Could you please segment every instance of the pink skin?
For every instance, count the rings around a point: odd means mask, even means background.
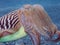
[[[30,35],[31,39],[32,39],[33,45],[40,45],[40,32],[38,32],[39,31],[33,28],[32,26],[33,24],[31,19],[29,19],[30,17],[28,15],[27,16],[23,14],[22,14],[22,16],[21,16],[22,19],[21,21],[22,21],[22,25],[24,26],[25,29],[25,31],[27,34]],[[48,32],[50,32],[49,37],[51,39],[54,34],[58,34],[59,37],[56,40],[50,40],[54,42],[56,42],[60,40],[60,31],[58,31],[56,27],[55,24],[53,24],[50,19],[49,16],[47,16],[47,14],[45,13],[44,8],[41,6],[40,5],[33,5],[33,7],[38,9],[40,8],[40,10],[41,12],[40,12],[42,15],[39,14],[39,12],[36,9],[37,12],[39,17],[40,16],[41,21],[47,21],[45,23],[44,22],[41,22],[45,24],[43,24],[44,26],[47,24],[49,26],[49,29],[52,28],[51,30],[48,30]],[[31,8],[32,6],[28,4],[28,5],[25,5],[24,8],[30,10],[30,9],[33,9]],[[48,21],[46,20],[42,19],[45,18],[47,16]],[[24,12],[24,10],[22,12]],[[25,19],[27,19],[26,21]],[[44,14],[46,14],[44,15]],[[23,18],[25,18],[23,19]],[[39,20],[39,19],[37,18]],[[32,13],[32,12],[31,12]],[[34,14],[33,14],[34,15]],[[36,15],[35,15],[36,16]],[[46,15],[46,16],[45,15]],[[26,17],[25,16],[26,16]],[[45,17],[44,17],[45,16]],[[22,17],[23,17],[23,18]],[[33,18],[34,19],[34,18]],[[34,20],[33,20],[34,21]],[[39,21],[38,21],[39,22]],[[31,23],[32,23],[32,24]],[[37,24],[38,25],[38,24]],[[50,25],[49,25],[50,24]]]
[[[36,5],[32,5],[26,4],[28,5],[24,5],[20,10],[17,11],[19,12],[20,11],[21,12],[17,14],[20,16],[18,16],[20,20],[21,25],[23,25],[26,33],[30,36],[33,43],[33,45],[40,45],[40,35],[43,35],[50,39],[51,39],[54,34],[58,34],[59,37],[55,40],[51,40],[51,41],[56,42],[60,41],[60,31],[58,31],[57,26],[56,28],[55,24],[53,24],[51,20],[50,19],[50,18],[47,13],[46,13],[44,9],[41,5],[35,4]],[[0,34],[0,38],[2,36],[4,36],[8,34],[13,34],[11,33],[10,33],[6,31],[7,32],[2,32],[4,33]],[[49,33],[50,34],[47,33],[48,31]],[[17,12],[16,11],[16,13],[17,13]],[[20,13],[21,13],[21,14],[20,15]]]
[[[40,45],[40,34],[32,27],[32,22],[31,19],[29,19],[30,17],[29,18],[27,16],[25,18],[24,11],[25,9],[28,9],[29,10],[32,7],[30,5],[26,5],[24,6],[24,10],[22,9],[23,12],[21,17],[21,22],[22,22],[22,24],[24,27],[25,28],[25,31],[30,36],[33,43],[33,45]],[[28,18],[28,19],[27,18]]]

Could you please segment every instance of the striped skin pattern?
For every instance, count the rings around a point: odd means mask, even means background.
[[[28,4],[28,5],[24,5],[23,7],[4,16],[3,17],[0,17],[0,37],[2,37],[14,33],[19,30],[18,30],[21,27],[21,25],[24,27],[26,33],[30,36],[33,42],[34,45],[40,45],[40,34],[46,36],[48,38],[49,37],[51,39],[51,38],[54,34],[58,34],[60,36],[60,32],[58,30],[55,24],[51,20],[47,13],[45,12],[44,8],[42,6],[39,5],[30,5]],[[57,39],[58,40],[60,37]],[[49,32],[47,33],[47,32]],[[48,33],[50,33],[48,34]]]
[[[8,29],[13,28],[17,25],[15,24],[19,22],[18,17],[17,15],[11,15],[9,16],[7,15],[0,18],[0,30],[4,29]]]
[[[14,33],[19,29],[20,25],[19,21],[20,21],[18,16],[18,12],[16,11],[14,11],[10,13],[1,17],[0,18],[0,37],[8,35]],[[19,27],[18,25],[19,23]]]

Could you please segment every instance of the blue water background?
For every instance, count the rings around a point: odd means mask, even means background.
[[[54,23],[56,24],[59,29],[60,29],[60,0],[0,0],[0,16],[2,16],[10,12],[20,8],[22,5],[27,4],[40,4],[44,7],[48,14],[51,18]],[[32,42],[29,36],[27,36],[21,39],[17,39],[19,40],[9,42],[1,43],[0,44],[1,45],[32,45]],[[41,45],[60,45],[60,42],[54,43],[55,42],[51,42],[49,41],[50,42],[45,41],[43,37],[41,37]],[[56,36],[55,35],[55,37],[56,37]]]

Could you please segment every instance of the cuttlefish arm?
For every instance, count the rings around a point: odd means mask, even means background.
[[[57,39],[51,40],[51,41],[55,42],[59,42],[60,40],[60,31],[58,29],[56,32],[57,36],[58,35]]]
[[[40,45],[40,36],[38,32],[33,29],[32,30],[29,26],[29,29],[24,31],[30,36],[33,43],[33,45]]]

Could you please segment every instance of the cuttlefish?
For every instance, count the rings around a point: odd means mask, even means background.
[[[47,12],[44,10],[43,6],[40,5],[39,4],[31,5],[30,4],[27,4],[22,7],[20,9],[16,10],[15,11],[11,12],[9,14],[4,15],[4,16],[0,17],[0,38],[1,38],[0,40],[4,38],[4,37],[7,38],[8,36],[9,40],[8,41],[15,40],[13,38],[11,38],[12,36],[11,35],[14,35],[13,37],[16,37],[15,39],[17,38],[17,36],[19,37],[20,36],[24,35],[25,33],[28,34],[30,36],[33,43],[33,45],[40,45],[40,43],[41,41],[40,41],[40,38],[42,34],[43,36],[46,36],[48,38],[51,39],[54,34],[58,34],[59,37],[56,40],[50,40],[56,42],[60,40],[60,31],[57,29],[57,26],[52,21],[51,18],[48,16]],[[24,32],[22,31],[23,29],[20,29],[23,26],[24,29]],[[19,29],[20,29],[20,32],[19,32]],[[5,41],[7,41],[6,39]],[[2,42],[1,40],[0,42]],[[16,33],[18,33],[16,34]],[[19,35],[19,34],[21,34]],[[18,35],[16,36],[16,35]],[[10,39],[12,39],[10,40]],[[3,41],[4,42],[4,40]],[[23,33],[22,32],[23,32]],[[9,35],[10,35],[10,36]]]

